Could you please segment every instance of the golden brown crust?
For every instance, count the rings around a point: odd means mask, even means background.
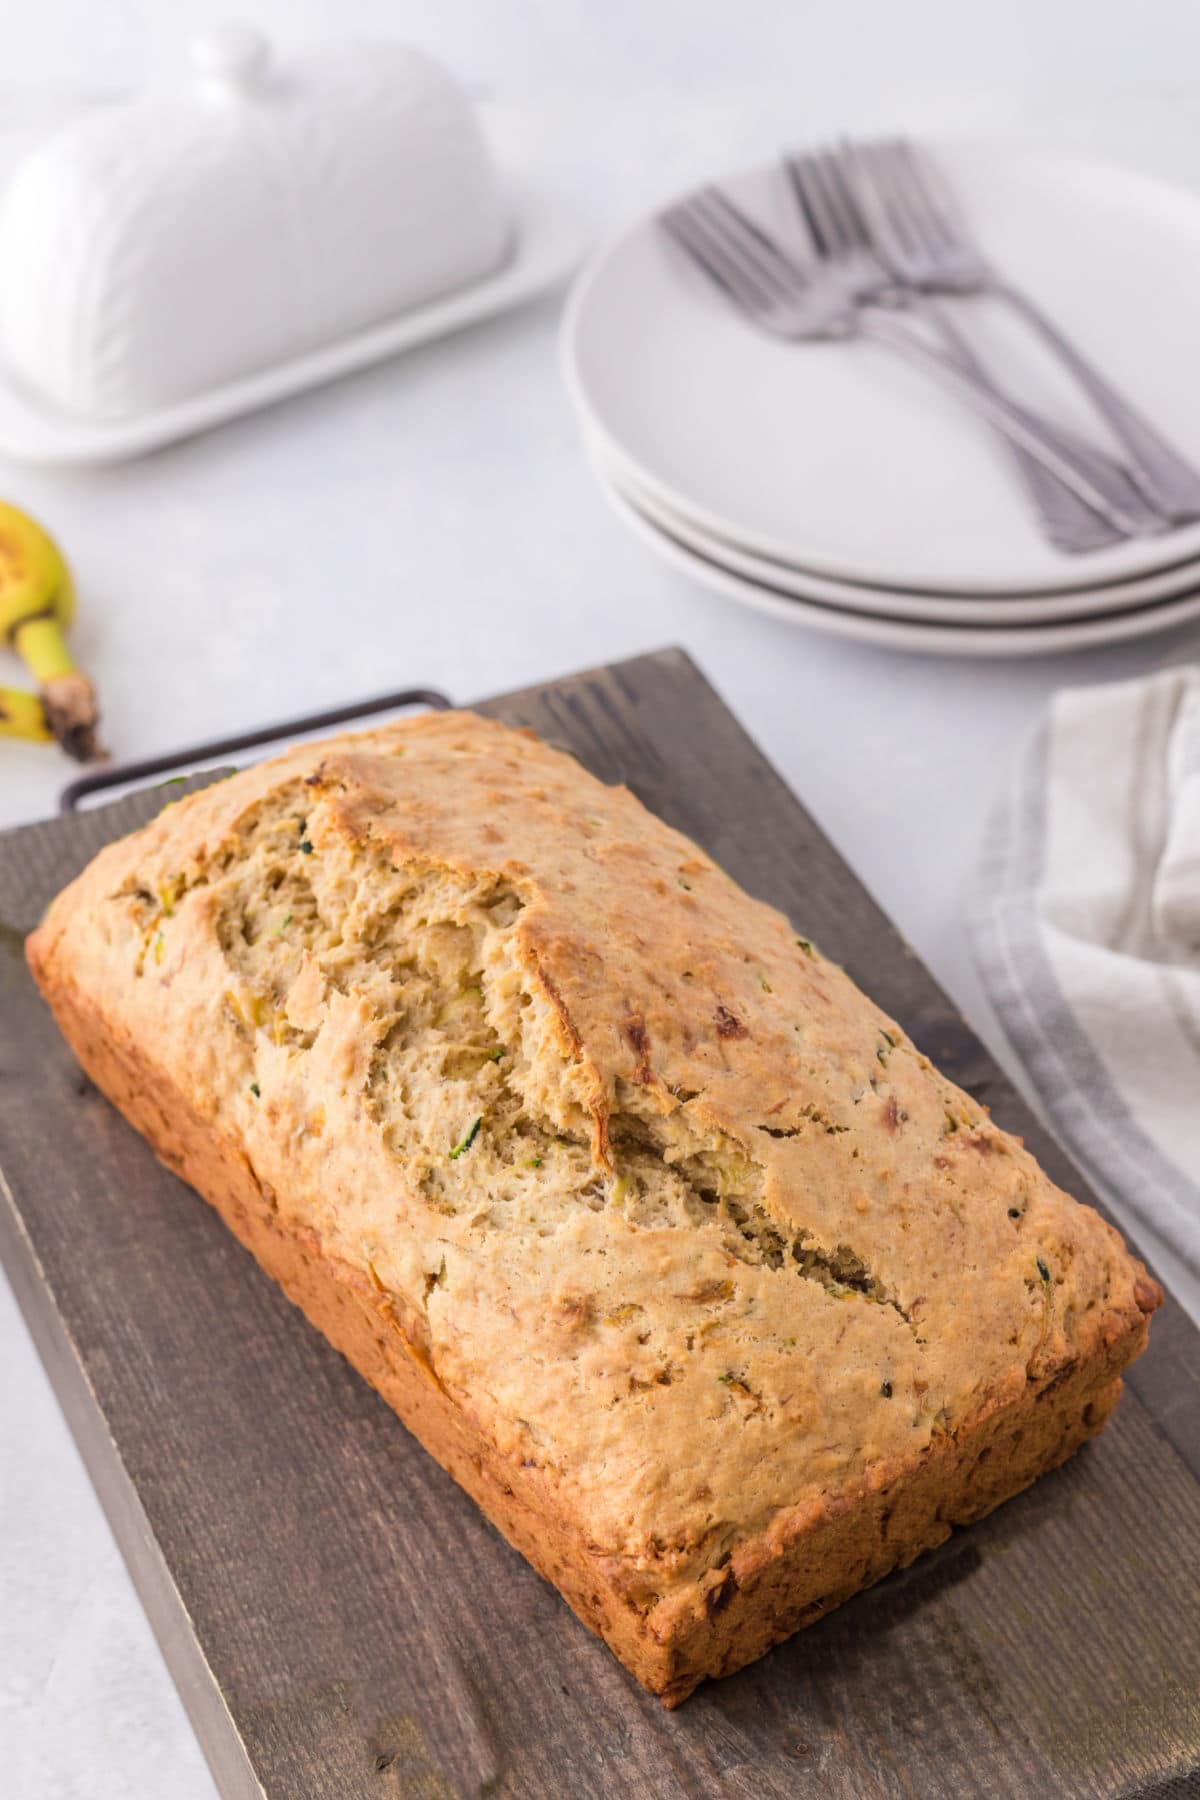
[[[1019,1145],[930,1067],[899,1030],[771,910],[749,900],[691,844],[545,747],[476,719],[445,717],[322,747],[309,746],[187,801],[95,861],[29,942],[32,967],[82,1064],[163,1157],[211,1202],[263,1265],[639,1679],[674,1705],[707,1674],[727,1673],[1030,1482],[1100,1427],[1119,1394],[1119,1372],[1142,1349],[1158,1290],[1102,1221],[1055,1190]],[[384,1225],[363,1200],[398,1179],[382,1133],[362,1109],[372,1011],[354,992],[328,1000],[309,952],[285,999],[284,1036],[308,1028],[313,1048],[292,1052],[228,1019],[220,938],[224,889],[246,863],[248,820],[299,782],[313,846],[308,868],[338,894],[358,885],[381,845],[393,865],[477,888],[484,878],[521,895],[502,970],[525,984],[523,1102],[558,1111],[556,1130],[589,1120],[593,1156],[611,1184],[607,1207],[553,1215],[531,1240],[536,1282],[520,1237],[507,1264],[504,1233],[479,1247],[445,1195],[435,1219],[416,1187]],[[661,1128],[719,1163],[731,1144],[760,1183],[728,1216],[752,1214],[737,1234],[634,1226],[615,1202],[630,1132]],[[439,1181],[485,1180],[482,1143],[466,1163],[441,1161]],[[754,1230],[776,1263],[750,1266],[741,1239]],[[431,1242],[452,1279],[429,1299]],[[163,890],[163,913],[147,933],[141,893]],[[526,1356],[514,1370],[505,1351],[516,1319]],[[379,1244],[363,1256],[363,1219]]]

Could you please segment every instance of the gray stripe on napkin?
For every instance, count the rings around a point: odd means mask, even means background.
[[[1125,797],[1130,839],[1136,849],[1134,882],[1127,905],[1113,935],[1114,948],[1141,956],[1152,935],[1152,910],[1155,872],[1163,854],[1169,822],[1169,804],[1162,785],[1147,778],[1152,768],[1164,762],[1183,691],[1155,682],[1147,684],[1140,697],[1134,753],[1129,765],[1129,778]],[[1041,762],[1038,768],[1039,794],[1047,776],[1048,734],[1041,744]],[[1045,832],[1039,833],[1038,865],[1030,870],[1031,882],[1041,874],[1040,851]],[[1146,795],[1155,809],[1151,819]]]
[[[1200,1190],[1179,1168],[1163,1156],[1135,1119],[1065,1000],[1043,944],[1031,901],[1043,869],[1049,726],[1044,724],[1032,742],[1017,785],[993,816],[985,841],[979,884],[967,911],[974,954],[1003,1028],[1031,1078],[1052,1128],[1097,1186],[1119,1193],[1177,1248],[1189,1266],[1200,1272],[1194,1220],[1200,1210]]]
[[[1153,768],[1165,764],[1185,695],[1181,684],[1148,683],[1141,697],[1135,748],[1126,796],[1130,840],[1136,846],[1134,887],[1123,916],[1114,933],[1115,947],[1131,954],[1144,954],[1144,947],[1156,939],[1153,905],[1156,873],[1165,851],[1170,824],[1170,802],[1168,788],[1150,778]],[[1200,1085],[1200,1026],[1188,991],[1175,968],[1165,961],[1156,965],[1155,978],[1164,1002],[1180,1032],[1197,1056],[1197,1078]],[[1031,870],[1031,878],[1040,875],[1040,867]],[[1045,766],[1038,773],[1044,783]]]

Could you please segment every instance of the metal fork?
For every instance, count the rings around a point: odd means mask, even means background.
[[[1200,517],[1200,474],[1114,387],[1031,298],[992,267],[970,237],[957,206],[939,172],[905,140],[892,140],[846,147],[875,240],[888,268],[908,285],[926,292],[960,296],[986,294],[1004,301],[1058,357],[1128,455],[1131,474],[1147,500],[1172,522],[1179,523]]]
[[[996,386],[968,341],[938,301],[903,285],[877,256],[851,180],[838,153],[824,151],[786,156],[783,163],[814,251],[837,271],[860,305],[883,305],[906,309],[934,327],[954,361],[981,382]],[[1023,447],[1009,442],[1017,473],[1027,489],[1047,539],[1065,552],[1080,553],[1107,547],[1125,536]],[[1143,518],[1142,530],[1148,533],[1162,530],[1168,522],[1149,507],[1117,463],[1028,409],[1023,409],[1049,433],[1055,432],[1104,492],[1117,496],[1131,515]]]
[[[806,271],[786,255],[769,235],[716,188],[708,187],[671,206],[660,217],[660,224],[698,266],[755,325],[789,342],[862,337],[884,344],[927,369],[1016,444],[1033,454],[1088,505],[1126,536],[1140,535],[1142,523],[1118,498],[1102,490],[1089,469],[1081,468],[1070,449],[1029,415],[884,310],[859,307],[839,280],[820,265]]]

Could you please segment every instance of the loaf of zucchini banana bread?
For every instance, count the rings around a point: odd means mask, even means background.
[[[1105,1422],[1161,1294],[1112,1228],[1052,1185],[1034,1161],[779,913],[750,898],[694,844],[536,739],[467,714],[443,714],[299,749],[172,804],[146,828],[108,847],[56,901],[28,947],[33,970],[81,1064],[166,1162],[213,1204],[259,1261],[639,1680],[673,1706],[704,1677],[734,1670],[1057,1465]]]

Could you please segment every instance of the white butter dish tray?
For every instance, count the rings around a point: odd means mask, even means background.
[[[41,465],[99,464],[133,458],[291,397],[514,308],[565,280],[580,260],[584,246],[575,202],[562,192],[541,188],[506,171],[513,240],[508,259],[491,275],[357,333],[187,399],[134,417],[106,422],[78,419],[56,411],[26,392],[0,367],[0,456]]]

